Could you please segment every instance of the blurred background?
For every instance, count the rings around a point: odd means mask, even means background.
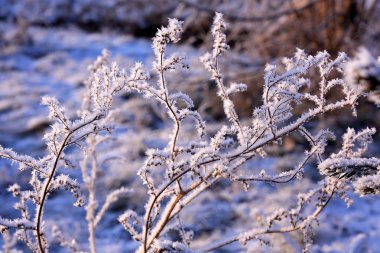
[[[241,116],[251,116],[253,106],[260,104],[259,96],[263,78],[263,68],[266,63],[278,63],[281,58],[291,56],[298,47],[310,54],[326,49],[334,58],[340,50],[352,57],[361,45],[366,48],[374,55],[378,57],[380,48],[380,1],[376,0],[214,0],[207,1],[195,0],[111,0],[107,1],[95,0],[0,0],[0,60],[1,84],[18,81],[28,71],[26,83],[63,83],[79,87],[86,76],[85,68],[100,52],[102,48],[108,48],[116,59],[133,61],[138,60],[148,64],[151,57],[150,42],[158,28],[166,24],[168,16],[184,20],[184,33],[181,41],[182,51],[187,52],[189,59],[195,59],[202,53],[210,48],[212,39],[209,32],[215,11],[222,12],[229,25],[227,36],[231,48],[225,73],[227,79],[247,83],[249,91],[236,99]],[[196,102],[203,109],[215,119],[224,117],[220,106],[214,106],[213,101],[207,101],[206,105],[202,99],[215,87],[204,85],[208,77],[201,75],[197,77],[192,76],[181,81]],[[375,113],[374,108],[369,104],[363,111]]]
[[[380,0],[135,0],[0,0],[0,145],[13,148],[18,152],[31,154],[37,157],[44,155],[45,145],[41,139],[49,124],[46,108],[40,105],[40,97],[44,95],[55,95],[74,114],[80,105],[83,92],[83,83],[87,76],[87,66],[99,56],[103,48],[107,48],[116,62],[127,69],[136,61],[142,61],[149,70],[152,58],[151,39],[159,27],[167,24],[167,17],[177,18],[184,21],[184,34],[179,44],[170,47],[168,51],[179,51],[185,54],[192,70],[175,73],[168,77],[172,89],[179,89],[189,94],[206,121],[217,128],[218,124],[224,117],[221,103],[215,94],[216,88],[199,62],[199,56],[212,48],[212,38],[209,32],[215,11],[222,12],[228,24],[227,39],[231,49],[222,62],[226,81],[245,82],[248,86],[248,91],[234,98],[240,116],[247,119],[252,115],[253,108],[261,104],[261,93],[265,63],[279,64],[282,57],[291,57],[299,47],[311,55],[326,49],[334,58],[342,50],[353,58],[359,47],[365,47],[377,58],[380,54]],[[134,94],[124,94],[115,103],[122,111],[119,121],[121,126],[117,133],[119,137],[128,138],[128,145],[121,140],[111,150],[126,157],[126,163],[110,168],[100,185],[103,192],[126,184],[142,188],[135,174],[143,158],[145,148],[165,146],[166,115],[157,109],[156,104],[140,99]],[[347,210],[342,203],[336,203],[326,212],[331,223],[321,228],[317,234],[316,252],[347,252],[347,247],[353,252],[380,252],[375,243],[376,236],[380,236],[378,221],[380,215],[380,202],[374,198],[358,199],[359,204]],[[349,110],[343,110],[337,114],[322,118],[311,126],[316,128],[331,127],[339,137],[349,125],[359,129],[367,126],[380,128],[380,110],[372,103],[363,98],[358,109],[358,117],[354,118]],[[288,170],[307,144],[298,136],[291,136],[285,140],[284,145],[271,151],[276,159],[253,164],[265,167],[270,163],[277,170]],[[140,208],[144,205],[136,199],[115,206],[114,213],[102,227],[108,231],[109,238],[104,238],[104,246],[114,236],[123,240],[131,240],[113,218],[128,207]],[[4,201],[11,201],[4,189],[16,180],[27,183],[28,175],[10,169],[10,163],[0,160],[0,197]],[[206,216],[194,230],[198,231],[198,239],[206,235],[213,239],[212,231],[215,223],[222,224],[213,215],[215,198],[207,195],[201,198],[209,204],[203,206]],[[271,210],[281,205],[287,196],[294,196],[298,189],[306,190],[319,179],[317,171],[311,169],[309,175],[310,185],[298,185],[296,189],[283,188],[283,199],[273,193],[264,204]],[[223,202],[218,211],[233,220],[242,214],[230,207],[230,194],[220,191],[218,199]],[[250,195],[234,194],[243,208],[247,208],[254,212],[248,201],[260,199],[261,192],[253,190]],[[380,139],[378,133],[369,151],[370,155],[380,155]],[[0,206],[0,216],[12,215],[12,206]],[[300,238],[281,238],[278,243],[290,244],[291,239],[300,243]],[[52,218],[60,212],[50,203],[50,214]],[[296,243],[286,252],[297,252],[300,246]],[[196,217],[189,216],[189,224],[197,224]],[[371,241],[364,244],[363,234]],[[269,193],[277,191],[271,188],[263,191]],[[210,223],[207,215],[216,219]],[[133,247],[129,248],[123,248],[129,253]],[[72,205],[69,198],[65,205]],[[57,203],[53,195],[51,203]],[[233,248],[227,252],[239,252]],[[123,252],[115,247],[115,252]],[[312,80],[319,80],[311,75]]]

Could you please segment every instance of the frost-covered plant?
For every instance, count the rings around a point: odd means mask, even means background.
[[[96,147],[109,139],[109,135],[97,135],[91,134],[86,139],[86,145],[82,148],[84,155],[83,159],[80,164],[84,186],[88,192],[88,199],[85,207],[86,211],[86,219],[88,224],[88,228],[90,251],[92,253],[96,253],[95,233],[95,229],[104,216],[108,208],[123,195],[127,194],[131,191],[124,187],[122,187],[108,194],[102,206],[98,209],[99,205],[96,193],[96,185],[98,177],[99,165],[100,162],[98,157]],[[109,55],[108,51],[104,51],[101,57],[100,56],[94,65],[89,68],[93,74],[90,77],[86,82],[87,90],[92,91],[86,94],[83,100],[82,109],[84,111],[89,111],[98,106],[98,103],[91,103],[91,97],[93,97],[93,92],[98,93],[99,88],[98,85],[102,85],[97,76],[100,69],[103,71],[102,75],[106,83],[111,82],[118,84],[114,86],[115,92],[119,91],[123,88],[125,80],[117,78],[121,76],[116,65],[109,69],[109,62],[108,61]],[[116,124],[110,116],[107,122],[110,126]],[[109,105],[112,101],[112,97],[108,97],[105,93],[105,99]],[[107,159],[111,159],[108,156]]]
[[[293,58],[284,59],[283,64],[285,71],[281,73],[276,66],[268,65],[265,70],[263,105],[254,110],[251,124],[243,124],[235,110],[231,96],[246,89],[246,85],[233,83],[228,86],[224,83],[218,60],[228,48],[224,32],[226,25],[221,14],[217,13],[211,30],[214,38],[213,51],[201,57],[201,61],[210,73],[218,88],[218,95],[222,101],[226,117],[230,123],[225,125],[212,136],[204,135],[204,124],[197,113],[191,110],[192,102],[188,96],[178,93],[170,94],[166,84],[165,77],[167,70],[175,70],[174,66],[182,60],[175,56],[165,56],[165,50],[168,43],[178,41],[181,23],[176,20],[169,20],[169,26],[161,28],[152,42],[156,57],[155,70],[160,77],[157,86],[150,85],[145,81],[132,88],[161,102],[174,122],[174,131],[166,148],[159,150],[149,150],[144,165],[138,173],[147,187],[150,197],[145,207],[145,214],[142,218],[131,209],[118,219],[141,245],[137,252],[188,252],[193,251],[186,245],[184,237],[182,242],[171,242],[165,234],[175,226],[181,232],[181,226],[174,218],[201,193],[218,181],[225,180],[238,181],[247,186],[253,181],[262,181],[272,183],[287,183],[302,175],[304,165],[315,156],[318,160],[321,173],[332,170],[343,170],[350,174],[355,173],[357,180],[354,185],[359,184],[365,175],[373,176],[378,169],[378,158],[361,158],[374,130],[365,130],[356,135],[349,129],[344,138],[344,147],[341,151],[327,159],[322,158],[327,141],[336,137],[330,130],[322,130],[313,135],[305,124],[320,115],[348,106],[356,116],[355,108],[358,98],[362,95],[360,89],[346,83],[343,78],[330,79],[331,73],[343,75],[343,65],[348,59],[344,53],[340,53],[336,59],[330,59],[328,52],[320,52],[314,56],[307,55],[304,51],[298,50]],[[335,173],[329,173],[317,189],[305,194],[300,194],[298,206],[291,210],[283,210],[268,218],[268,225],[244,232],[194,251],[210,252],[238,240],[244,244],[265,234],[282,233],[300,230],[304,232],[306,247],[311,241],[312,228],[320,213],[335,194],[350,203],[346,195],[347,184],[353,177],[336,177]],[[276,175],[267,175],[265,171],[258,173],[252,171],[241,175],[241,166],[254,157],[262,157],[266,155],[265,149],[267,145],[280,143],[283,137],[294,132],[300,132],[310,143],[311,147],[305,154],[305,158],[292,170]],[[196,119],[198,134],[196,143],[188,142],[179,146],[177,140],[182,119],[191,115]],[[311,85],[311,80],[307,77],[307,73],[316,69],[320,72],[319,94],[312,94],[304,91]],[[329,92],[337,87],[341,87],[343,97],[337,101],[329,102],[326,97]],[[315,105],[301,115],[295,115],[293,108],[307,101],[311,102]],[[364,184],[372,189],[371,193],[378,192],[373,178],[367,178]],[[361,146],[355,152],[349,143],[359,141]],[[183,108],[179,106],[177,100],[185,101]],[[357,192],[364,186],[356,186]],[[342,157],[344,152],[349,158]],[[310,212],[310,206],[315,209]]]
[[[292,58],[284,58],[281,67],[268,64],[265,69],[262,105],[254,109],[250,122],[240,120],[232,98],[235,93],[246,91],[246,85],[234,83],[226,84],[220,66],[220,58],[228,49],[225,32],[227,26],[221,14],[217,13],[212,27],[213,51],[204,55],[200,59],[217,87],[227,120],[215,133],[208,132],[200,114],[195,110],[193,100],[186,94],[169,90],[167,74],[180,68],[190,68],[183,61],[183,57],[177,54],[167,55],[168,44],[179,42],[182,30],[182,22],[175,19],[169,19],[169,25],[158,30],[153,40],[154,61],[153,70],[158,83],[151,83],[151,78],[141,63],[136,63],[129,73],[108,62],[106,53],[91,67],[92,73],[87,84],[89,95],[85,97],[83,106],[78,119],[73,121],[67,118],[65,109],[53,98],[44,98],[42,102],[50,107],[50,119],[56,121],[45,137],[48,148],[48,155],[40,159],[19,155],[8,149],[1,148],[0,156],[17,162],[21,169],[31,168],[31,191],[21,190],[19,185],[11,185],[8,190],[21,199],[15,208],[22,212],[22,218],[14,220],[0,219],[1,231],[6,232],[13,227],[23,232],[17,234],[33,251],[46,252],[48,246],[42,221],[44,204],[49,193],[58,189],[68,190],[75,196],[77,205],[84,205],[79,183],[65,175],[57,175],[59,167],[72,165],[63,152],[68,146],[76,144],[84,151],[85,157],[81,164],[84,184],[90,194],[86,208],[91,252],[96,250],[94,230],[109,205],[119,194],[127,192],[124,188],[110,194],[102,208],[96,212],[95,184],[97,176],[96,146],[106,138],[104,132],[110,131],[113,115],[111,106],[114,94],[121,90],[140,93],[146,98],[158,101],[171,120],[172,130],[165,148],[146,150],[146,160],[137,173],[147,189],[148,198],[143,215],[134,210],[128,210],[119,217],[119,221],[139,245],[137,252],[210,252],[235,242],[245,245],[248,241],[257,240],[265,244],[271,243],[266,235],[291,232],[299,230],[303,233],[306,252],[312,242],[313,228],[318,222],[318,216],[334,196],[341,197],[349,206],[351,202],[346,193],[352,187],[361,195],[379,193],[379,159],[362,157],[376,130],[368,128],[358,132],[349,128],[343,138],[343,146],[337,152],[326,157],[325,150],[329,140],[335,139],[334,133],[327,129],[316,131],[306,124],[321,115],[349,106],[356,116],[355,106],[363,94],[354,81],[347,83],[347,67],[350,62],[345,54],[341,53],[333,60],[327,52],[320,52],[313,56],[299,49]],[[316,188],[304,193],[299,193],[297,205],[290,209],[281,209],[266,217],[260,226],[235,234],[229,233],[218,241],[196,248],[190,247],[191,231],[184,230],[180,215],[201,194],[220,181],[239,182],[248,189],[256,181],[274,184],[285,184],[302,177],[304,165],[314,159],[318,162],[318,169],[324,177]],[[244,167],[249,160],[262,158],[267,155],[266,147],[280,144],[285,136],[299,132],[310,144],[303,157],[291,170],[271,175],[266,170],[258,171]],[[195,122],[194,135],[191,139],[183,134],[185,124],[189,119]],[[319,88],[316,93],[309,92],[312,82],[308,73],[319,73],[320,81],[316,84]],[[56,228],[55,233],[60,243],[74,250],[76,245],[66,241]],[[32,218],[26,203],[30,199],[36,206],[36,215]],[[177,230],[181,238],[174,240],[168,235],[171,230]],[[340,98],[328,99],[330,92],[341,90]],[[304,107],[303,114],[295,113],[297,107]],[[35,239],[28,235],[33,234]]]
[[[111,194],[98,214],[94,217],[94,211],[96,207],[96,202],[93,197],[94,193],[93,185],[96,178],[96,168],[92,169],[91,177],[86,173],[87,159],[94,159],[94,147],[113,127],[114,112],[111,108],[113,96],[122,89],[129,82],[136,82],[138,77],[132,77],[128,80],[118,69],[116,65],[110,67],[107,61],[107,54],[106,50],[90,68],[91,74],[87,82],[88,94],[83,100],[83,108],[79,111],[77,119],[68,119],[66,109],[53,97],[43,97],[41,102],[49,108],[49,119],[53,121],[51,128],[44,136],[47,148],[47,155],[39,159],[36,159],[26,155],[20,155],[9,149],[0,147],[0,156],[18,164],[20,170],[31,169],[30,185],[32,190],[22,190],[20,186],[15,184],[7,188],[14,196],[20,199],[14,208],[21,212],[21,218],[14,220],[1,219],[1,232],[14,228],[25,231],[18,234],[19,239],[25,242],[33,252],[44,252],[49,249],[43,222],[44,206],[49,195],[53,192],[59,190],[68,190],[76,199],[74,206],[83,206],[85,202],[79,185],[76,180],[71,178],[67,175],[59,173],[60,168],[72,166],[72,162],[66,157],[65,150],[71,146],[77,146],[85,152],[85,158],[82,165],[84,181],[89,193],[89,202],[87,206],[87,217],[90,227],[90,234],[103,215],[110,203],[114,201],[116,197],[127,190],[123,189]],[[32,201],[36,208],[34,213],[29,210],[27,201]]]
[[[86,219],[88,223],[89,242],[90,248],[91,253],[96,253],[95,230],[97,226],[104,216],[109,207],[122,196],[131,192],[131,190],[124,187],[122,187],[108,194],[105,200],[100,209],[98,209],[99,204],[97,199],[96,190],[96,186],[99,169],[99,163],[97,154],[96,149],[97,145],[101,144],[108,137],[104,136],[97,135],[95,136],[89,136],[87,139],[87,145],[86,150],[83,151],[85,154],[84,158],[81,163],[81,168],[84,185],[88,193],[88,198],[87,203],[85,207],[86,211]]]

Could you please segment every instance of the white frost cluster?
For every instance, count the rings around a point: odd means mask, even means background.
[[[380,106],[380,64],[371,54],[365,47],[360,47],[354,58],[346,63],[344,67],[344,71],[346,76],[346,80],[348,84],[369,93],[368,95],[368,99],[376,104]]]
[[[180,39],[181,34],[183,30],[182,28],[182,24],[183,22],[176,19],[169,19],[169,23],[167,27],[163,27],[159,29],[155,37],[154,37],[152,46],[156,57],[158,57],[165,51],[166,47],[170,42],[175,43],[177,43]]]
[[[377,168],[380,166],[380,161],[377,157],[367,158],[362,157],[367,149],[368,145],[372,142],[372,135],[374,135],[376,131],[374,128],[367,128],[362,130],[357,133],[354,129],[348,128],[346,133],[343,136],[343,140],[342,149],[338,153],[334,154],[329,158],[320,163],[318,167],[321,172],[321,174],[343,178],[344,176],[349,178],[354,177],[356,178],[365,175],[376,173]]]
[[[370,194],[380,195],[380,174],[376,174],[377,175],[370,175],[361,177],[353,183],[355,189],[358,194],[362,196]],[[378,169],[378,173],[379,173],[380,169],[379,167]]]
[[[349,84],[355,86],[362,84],[366,81],[370,81],[372,79],[376,80],[380,80],[380,65],[367,49],[363,47],[360,47],[354,58],[346,63],[344,67],[345,69],[346,79]]]
[[[213,49],[213,57],[215,58],[219,56],[222,53],[229,49],[225,33],[225,29],[227,28],[227,25],[223,18],[223,14],[221,13],[216,13],[214,19],[213,24],[211,30],[211,32],[214,38]]]

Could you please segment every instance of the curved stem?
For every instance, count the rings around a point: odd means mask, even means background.
[[[54,176],[55,172],[57,168],[58,162],[63,151],[66,146],[66,143],[72,134],[74,132],[70,132],[66,137],[63,142],[61,146],[54,162],[54,164],[49,176],[44,186],[41,200],[40,201],[37,209],[36,226],[36,230],[38,245],[40,252],[42,253],[44,252],[44,248],[42,244],[41,222],[42,218],[42,214],[44,205],[47,195],[50,184]]]
[[[64,149],[67,147],[67,143],[70,138],[76,131],[93,122],[99,119],[100,117],[95,115],[94,119],[91,120],[80,125],[68,133],[65,138],[60,148],[54,161],[54,163],[51,171],[48,178],[46,179],[42,194],[42,198],[39,202],[37,209],[36,224],[36,235],[38,243],[38,247],[40,252],[43,253],[45,252],[42,244],[42,240],[41,225],[43,209],[49,189],[50,184],[54,177],[57,168],[58,162],[62,154]]]
[[[282,184],[287,183],[293,180],[302,169],[309,159],[313,156],[316,151],[315,150],[311,152],[310,153],[310,154],[304,158],[304,159],[301,163],[294,171],[290,176],[279,176],[275,178],[270,178],[266,177],[260,178],[262,177],[247,177],[249,178],[242,177],[234,178],[234,180],[244,182],[251,181],[255,181],[273,183]],[[287,179],[281,180],[285,177],[287,177]]]
[[[168,90],[166,86],[163,65],[164,53],[161,53],[160,58],[160,76],[162,88],[164,92],[164,96],[163,101],[171,114],[175,123],[175,127],[174,134],[172,138],[170,146],[171,152],[171,160],[174,161],[176,157],[176,144],[179,133],[180,127],[180,122],[176,113],[170,103],[168,99]],[[148,246],[149,246],[148,239],[151,212],[152,212],[154,205],[160,196],[173,182],[177,182],[179,188],[181,189],[181,186],[179,180],[182,176],[177,176],[175,180],[170,181],[170,183],[166,186],[163,189],[159,194],[155,195],[151,205],[149,206],[146,218],[144,231],[143,246],[144,252],[147,252]]]
[[[270,228],[262,230],[252,234],[248,240],[253,240],[256,236],[260,235],[269,234],[286,233],[293,232],[299,230],[303,228],[304,223],[301,223],[296,226],[282,227],[284,228],[276,229],[270,229]],[[211,252],[215,250],[223,247],[232,243],[239,241],[240,237],[239,235],[231,237],[231,238],[221,242],[219,244],[213,245],[210,247],[199,251],[199,252],[204,253]],[[335,193],[336,187],[334,187],[324,204],[320,206],[312,213],[310,217],[314,219],[318,217],[319,215],[329,203]]]

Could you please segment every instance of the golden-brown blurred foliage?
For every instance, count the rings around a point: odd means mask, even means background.
[[[256,41],[259,55],[273,57],[288,55],[297,47],[305,49],[310,53],[314,53],[321,50],[327,50],[330,54],[335,55],[339,51],[346,51],[351,52],[360,45],[377,46],[372,40],[379,36],[380,28],[376,15],[376,10],[379,10],[377,1],[368,2],[370,1],[346,0],[322,0],[318,1],[288,1],[294,13],[280,19],[279,22],[275,22],[270,29],[266,30]],[[302,6],[306,6],[306,2],[314,3],[302,10]]]
[[[187,30],[188,41],[197,44],[211,41],[205,36],[211,24],[213,13],[217,11],[223,12],[225,18],[230,24],[228,37],[230,44],[234,49],[259,58],[264,61],[282,56],[289,56],[294,52],[296,47],[303,48],[309,53],[314,53],[321,50],[326,50],[334,56],[338,51],[346,51],[351,52],[361,45],[367,46],[373,51],[379,51],[378,41],[380,37],[380,2],[376,0],[275,0],[271,1],[255,0],[239,0],[231,1],[221,0],[208,1],[207,5],[202,1],[179,0],[180,4],[173,14],[178,17],[184,19]]]

